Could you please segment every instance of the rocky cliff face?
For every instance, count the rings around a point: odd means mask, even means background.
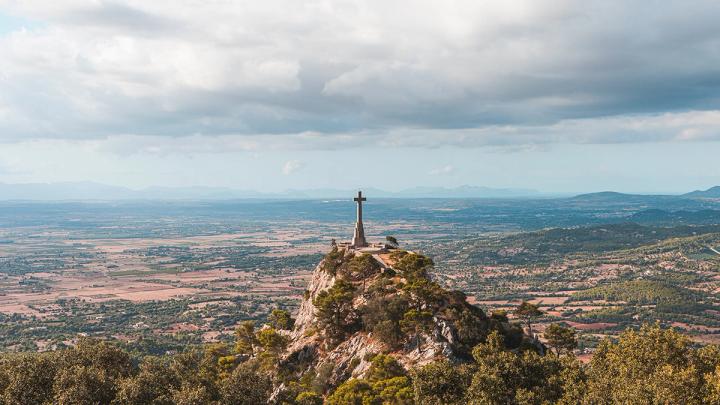
[[[369,358],[378,353],[390,354],[407,368],[420,366],[440,358],[461,362],[469,358],[470,349],[485,338],[491,329],[496,329],[509,336],[518,333],[506,324],[489,318],[479,309],[467,303],[462,293],[446,291],[428,278],[427,271],[432,264],[430,260],[414,253],[398,251],[383,256],[393,258],[388,262],[350,251],[334,250],[316,267],[296,318],[294,330],[290,332],[291,341],[281,360],[283,366],[300,374],[311,370],[330,369],[329,382],[333,387],[352,377],[363,377],[370,365]],[[328,325],[333,322],[341,324],[340,332],[329,333]]]
[[[300,306],[295,322],[295,326],[291,335],[295,342],[300,341],[302,336],[311,328],[315,326],[315,307],[312,300],[322,291],[328,290],[335,283],[335,276],[323,270],[324,261],[321,261],[315,269],[313,273],[312,277]]]

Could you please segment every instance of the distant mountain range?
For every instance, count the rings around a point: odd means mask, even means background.
[[[349,198],[356,193],[358,189],[329,189],[289,190],[271,193],[218,187],[151,187],[139,190],[90,182],[0,184],[0,200],[73,201],[152,200],[204,200],[259,199],[306,199]],[[496,188],[473,186],[461,186],[453,188],[431,187],[416,187],[398,191],[389,191],[372,188],[361,188],[365,194],[374,198],[494,198],[498,199],[515,198],[543,198],[559,196],[528,189]],[[720,185],[703,191],[699,190],[680,195],[651,195],[619,193],[610,191],[577,195],[569,199],[579,203],[624,203],[631,202],[639,203],[651,199],[673,200],[689,198],[694,199],[720,199]]]
[[[594,202],[639,202],[651,199],[655,200],[662,199],[671,200],[680,198],[705,199],[715,199],[720,198],[720,186],[716,186],[705,190],[698,190],[683,194],[678,195],[666,194],[633,194],[608,191],[582,194],[572,197],[572,200]]]
[[[685,196],[695,198],[720,198],[720,186],[715,186],[703,191],[704,190],[697,190],[683,195]]]
[[[290,190],[272,193],[216,187],[151,187],[139,190],[90,182],[59,183],[0,184],[0,200],[32,200],[45,201],[68,200],[76,201],[89,200],[221,200],[253,198],[260,199],[313,199],[336,198],[350,198],[358,191],[354,189],[343,190],[335,189]],[[538,191],[523,189],[507,189],[467,186],[454,188],[418,187],[395,192],[369,188],[362,188],[364,193],[375,198],[517,198],[543,196]]]

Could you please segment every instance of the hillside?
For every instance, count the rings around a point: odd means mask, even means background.
[[[397,250],[379,255],[374,255],[336,248],[327,254],[315,270],[310,284],[302,301],[294,328],[290,334],[290,343],[281,363],[283,367],[299,371],[329,368],[330,380],[333,384],[341,383],[351,377],[365,376],[370,366],[369,357],[379,354],[389,354],[406,368],[421,366],[439,359],[446,359],[456,363],[470,361],[472,348],[483,341],[494,331],[500,333],[509,347],[517,347],[525,340],[527,344],[532,344],[519,327],[511,325],[504,319],[500,320],[488,317],[482,310],[467,303],[465,295],[458,291],[447,291],[431,280],[428,273],[434,264],[431,259],[418,254]]]
[[[706,209],[695,211],[686,211],[682,210],[674,211],[669,211],[658,209],[650,209],[634,213],[626,219],[631,222],[647,225],[665,226],[682,224],[691,225],[701,225],[716,224],[720,222],[720,211],[713,209]]]
[[[570,299],[579,301],[596,299],[614,302],[619,301],[634,304],[675,304],[697,302],[697,296],[691,290],[667,283],[649,280],[635,280],[612,284],[602,285],[585,290],[573,293]]]
[[[473,262],[519,264],[544,263],[558,259],[565,255],[580,252],[594,254],[634,248],[655,243],[672,238],[679,238],[702,234],[720,233],[720,225],[687,226],[665,227],[645,226],[634,223],[621,223],[575,228],[556,228],[507,236],[475,245],[469,257]]]
[[[698,190],[684,194],[683,196],[687,197],[696,198],[720,198],[720,186],[715,186],[705,190]]]

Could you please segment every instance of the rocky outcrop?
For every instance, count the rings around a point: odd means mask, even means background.
[[[315,322],[315,308],[313,304],[313,299],[322,291],[329,289],[335,283],[335,277],[322,269],[326,260],[322,260],[316,267],[302,301],[295,321],[295,326],[291,335],[293,339],[298,340],[314,326]]]
[[[327,382],[332,386],[336,386],[352,377],[363,377],[369,368],[372,356],[379,353],[390,354],[408,369],[426,364],[440,358],[446,358],[457,363],[469,359],[469,350],[490,330],[492,322],[496,323],[495,328],[503,329],[501,324],[489,319],[481,310],[466,303],[464,294],[446,291],[426,278],[424,270],[413,275],[415,281],[424,282],[429,291],[413,292],[412,288],[406,288],[410,274],[404,274],[382,262],[378,263],[380,270],[364,279],[357,279],[357,271],[349,264],[356,253],[351,250],[346,252],[335,251],[327,256],[315,269],[297,314],[294,331],[290,332],[291,341],[281,360],[282,365],[287,369],[295,370],[299,375],[309,370],[332,369]],[[369,310],[364,306],[371,297],[378,297],[377,287],[373,290],[372,284],[381,281],[390,287],[379,291],[387,291],[387,297],[401,297],[406,300],[404,312],[412,309],[431,314],[430,320],[425,322],[421,332],[406,336],[400,345],[391,346],[374,335],[373,330],[362,323],[338,341],[328,339],[318,322],[317,309],[312,302],[324,291],[330,290],[339,279],[353,284],[356,289],[351,304],[358,313]],[[419,297],[413,294],[433,296],[432,303],[418,303]],[[415,263],[420,256],[413,253],[405,253],[414,256],[408,262]]]

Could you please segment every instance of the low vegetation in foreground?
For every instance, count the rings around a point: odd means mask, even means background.
[[[82,340],[76,347],[52,352],[3,354],[0,358],[0,404],[8,404],[258,404],[268,402],[273,394],[273,387],[284,386],[283,394],[273,398],[278,404],[548,404],[604,404],[621,403],[644,404],[720,404],[720,349],[716,346],[694,347],[683,334],[654,325],[646,325],[640,329],[624,331],[616,342],[604,340],[590,363],[583,365],[568,351],[546,351],[544,355],[530,348],[508,350],[498,333],[492,333],[472,350],[472,361],[457,364],[441,359],[414,369],[406,370],[391,355],[377,354],[368,359],[372,364],[364,377],[349,379],[338,386],[331,386],[327,379],[327,370],[307,370],[300,378],[286,379],[287,371],[279,368],[272,360],[285,341],[272,329],[263,329],[256,334],[257,341],[256,356],[245,356],[241,335],[238,346],[216,345],[194,348],[178,354],[137,358],[111,344],[94,340]]]

